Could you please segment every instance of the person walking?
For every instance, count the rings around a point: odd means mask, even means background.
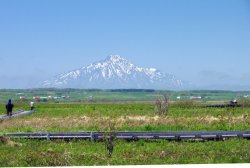
[[[32,100],[30,103],[31,111],[35,110],[34,109],[34,102]]]
[[[14,106],[11,101],[11,99],[9,99],[9,100],[5,107],[6,107],[7,112],[7,116],[12,116],[12,110]]]

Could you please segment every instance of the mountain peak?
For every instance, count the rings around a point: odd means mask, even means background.
[[[59,87],[80,88],[84,88],[117,89],[115,88],[124,89],[128,88],[145,89],[174,89],[182,87],[183,83],[181,80],[176,79],[172,74],[162,73],[155,68],[143,68],[135,65],[131,63],[127,60],[119,55],[108,55],[106,59],[78,69],[65,73],[56,76],[49,80],[43,82],[43,87]]]
[[[113,62],[123,61],[127,60],[125,59],[119,55],[110,55],[108,56],[107,56],[106,60]]]

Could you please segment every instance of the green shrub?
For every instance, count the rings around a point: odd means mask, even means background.
[[[242,105],[244,107],[250,107],[250,98],[242,98],[238,100],[238,104]]]

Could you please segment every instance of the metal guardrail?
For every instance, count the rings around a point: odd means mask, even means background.
[[[9,136],[17,138],[35,139],[48,140],[54,140],[58,139],[67,140],[88,140],[95,141],[102,140],[105,138],[110,138],[110,134],[116,138],[116,139],[131,140],[137,140],[141,139],[150,140],[156,140],[160,139],[165,140],[174,140],[178,141],[183,140],[222,140],[232,138],[239,138],[250,139],[250,131],[212,131],[204,132],[198,131],[196,132],[110,132],[64,132],[52,133],[48,132],[34,133],[6,133],[1,135],[4,136]]]

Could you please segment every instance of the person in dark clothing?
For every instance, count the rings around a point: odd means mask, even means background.
[[[14,106],[11,102],[11,100],[10,98],[7,104],[6,103],[7,116],[12,116],[12,110]]]

